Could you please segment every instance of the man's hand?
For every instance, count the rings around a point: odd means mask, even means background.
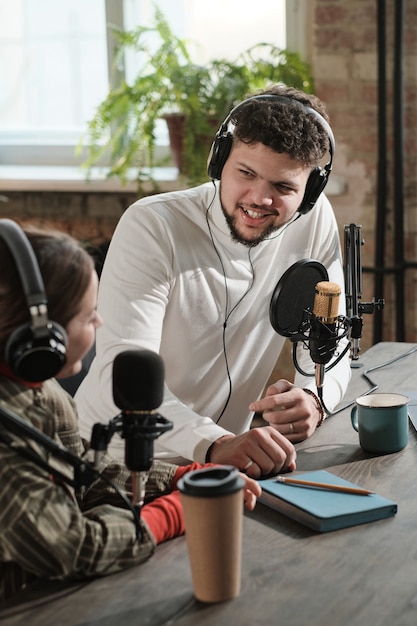
[[[313,397],[286,380],[282,379],[268,387],[265,397],[260,400],[250,404],[249,409],[262,414],[263,419],[269,423],[292,442],[299,442],[309,437],[314,433],[321,418],[321,414]]]
[[[215,441],[211,449],[210,462],[215,463],[233,465],[252,478],[259,478],[264,475],[275,474],[283,470],[290,471],[295,469],[296,452],[292,443],[275,428],[268,426],[254,428],[240,435],[226,435]]]

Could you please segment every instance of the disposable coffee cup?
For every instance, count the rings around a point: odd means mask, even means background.
[[[367,451],[384,454],[397,452],[406,447],[408,440],[408,404],[409,398],[401,394],[393,393],[374,393],[357,398],[351,413],[351,420],[353,428],[359,433],[359,441],[362,448]]]
[[[183,506],[187,545],[195,596],[199,601],[209,603],[221,602],[235,598],[240,594],[243,514],[243,493],[244,481],[236,468],[229,466],[217,466],[186,473],[178,483]]]

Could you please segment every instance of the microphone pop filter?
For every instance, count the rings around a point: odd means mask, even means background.
[[[163,399],[164,381],[164,366],[162,358],[157,353],[147,350],[126,350],[115,357],[113,364],[113,398],[116,406],[122,410],[152,411],[161,405]]]
[[[295,263],[283,274],[275,288],[271,299],[269,312],[271,325],[277,333],[294,341],[302,340],[304,336],[300,328],[304,319],[304,311],[313,309],[315,294],[315,287],[318,282],[329,280],[326,268],[317,260],[305,259]]]

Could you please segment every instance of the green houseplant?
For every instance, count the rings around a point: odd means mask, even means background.
[[[206,164],[210,142],[221,122],[235,105],[249,94],[279,81],[312,93],[313,83],[308,65],[295,53],[280,49],[271,44],[261,43],[243,52],[234,60],[216,59],[203,66],[192,62],[190,42],[176,36],[159,8],[155,6],[154,23],[151,27],[139,26],[129,31],[113,29],[117,43],[115,61],[118,65],[126,52],[134,51],[140,55],[141,69],[130,83],[125,81],[112,89],[98,107],[82,141],[87,146],[88,156],[83,165],[88,171],[107,154],[110,162],[109,176],[115,176],[125,183],[132,169],[136,172],[138,184],[151,178],[152,167],[164,164],[157,161],[155,154],[155,129],[157,120],[164,118],[169,124],[171,141],[177,131],[180,144],[175,153],[177,165],[188,183],[199,183],[207,180]]]

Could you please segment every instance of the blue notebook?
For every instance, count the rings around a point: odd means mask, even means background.
[[[258,481],[262,488],[262,494],[259,501],[318,532],[325,532],[394,516],[397,511],[397,504],[377,494],[359,495],[297,485],[277,482],[275,478]],[[297,479],[354,487],[358,486],[324,470],[306,473],[294,475]]]

